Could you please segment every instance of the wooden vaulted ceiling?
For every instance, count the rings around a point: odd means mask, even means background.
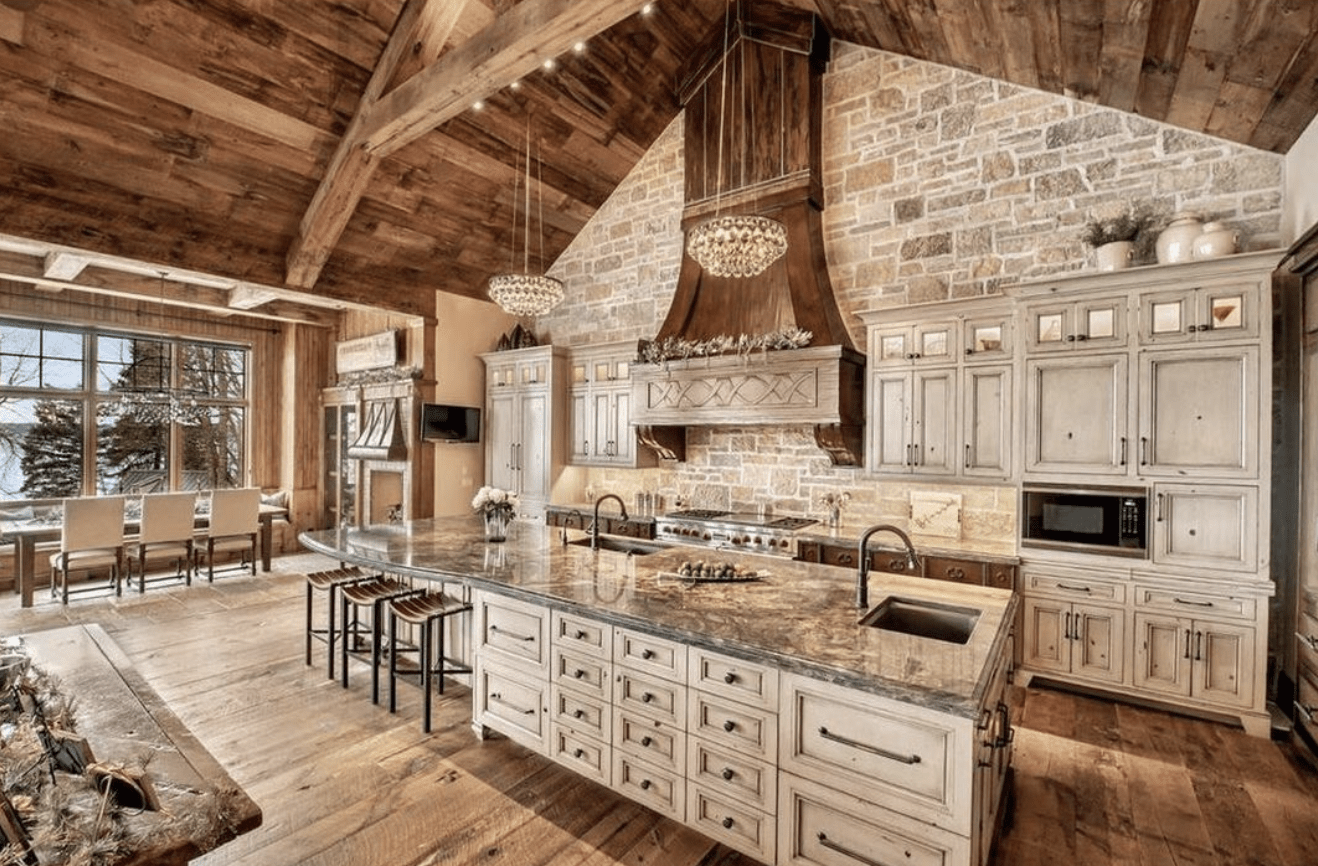
[[[723,0],[624,0],[0,0],[0,280],[154,297],[160,287],[142,274],[169,270],[176,301],[316,322],[298,306],[372,305],[418,315],[433,315],[435,290],[483,298],[487,280],[521,254],[525,228],[512,215],[530,133],[539,165],[543,232],[532,222],[533,268],[542,237],[546,265],[564,249],[677,113],[676,80],[696,49],[723,25]],[[749,0],[814,11],[837,38],[1095,102],[1262,149],[1285,153],[1318,112],[1318,2],[1303,0]],[[110,261],[144,262],[146,269],[116,271]]]

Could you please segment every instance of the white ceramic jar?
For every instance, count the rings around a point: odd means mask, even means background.
[[[1159,263],[1164,264],[1191,261],[1194,256],[1194,242],[1203,231],[1203,225],[1198,214],[1187,212],[1177,212],[1173,217],[1169,225],[1159,235],[1156,242],[1156,255]]]
[[[1097,266],[1100,271],[1109,271],[1127,268],[1131,265],[1134,255],[1134,244],[1130,241],[1113,241],[1095,248]]]
[[[1237,251],[1239,240],[1239,233],[1218,221],[1211,221],[1204,224],[1202,233],[1193,241],[1194,259],[1211,259],[1231,255]]]

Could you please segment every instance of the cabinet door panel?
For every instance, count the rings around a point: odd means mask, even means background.
[[[517,447],[517,473],[521,480],[520,492],[530,496],[547,498],[550,487],[550,450],[551,446],[550,403],[548,392],[526,394],[522,397],[521,420],[521,437]]]
[[[968,475],[1010,476],[1011,471],[1012,427],[1012,371],[1010,366],[971,367],[964,368],[962,384],[963,404],[962,424],[964,438],[963,471]]]
[[[1104,355],[1091,357],[1028,361],[1027,429],[1028,437],[1027,470],[1034,471],[1102,473],[1124,472],[1128,413],[1127,398],[1127,355]]]
[[[1256,426],[1258,395],[1258,350],[1243,348],[1207,354],[1205,350],[1143,353],[1141,376],[1141,436],[1139,445],[1141,473],[1183,474],[1189,468],[1217,475],[1253,476],[1256,472]]]
[[[1070,671],[1070,643],[1066,626],[1070,618],[1071,605],[1067,602],[1039,598],[1025,597],[1023,607],[1023,635],[1024,641],[1023,662],[1028,667],[1040,670],[1049,670],[1066,673]]]
[[[910,416],[911,380],[910,373],[876,374],[871,381],[874,404],[871,409],[869,465],[872,471],[901,472],[910,472],[910,440],[909,436]]]
[[[488,484],[502,489],[518,491],[514,468],[514,453],[520,429],[517,415],[518,403],[516,395],[499,393],[491,396],[486,429],[487,449],[487,472]]]
[[[632,465],[635,460],[636,437],[630,419],[631,394],[629,390],[614,391],[612,403],[612,424],[615,459],[621,464]]]
[[[1251,655],[1255,644],[1254,630],[1213,623],[1196,622],[1195,635],[1195,655],[1196,673],[1193,693],[1197,697],[1231,705],[1246,707],[1253,705],[1253,664]]]
[[[1072,612],[1072,672],[1096,679],[1118,682],[1124,681],[1125,635],[1124,610],[1116,609],[1084,607],[1077,605]]]
[[[591,457],[596,460],[612,456],[614,441],[613,431],[611,427],[610,393],[596,391],[592,392],[590,414],[592,421],[592,432]]]
[[[583,388],[570,391],[569,400],[569,415],[570,431],[569,460],[575,464],[589,459],[593,433],[590,428],[589,391]]]
[[[914,374],[913,386],[915,390],[916,409],[912,440],[914,447],[912,458],[915,472],[947,475],[956,471],[959,456],[955,452],[956,390],[956,370],[950,369],[919,371]]]
[[[1252,571],[1257,570],[1257,489],[1252,487],[1172,485],[1164,484],[1155,486],[1154,559],[1156,563]]]
[[[1171,695],[1186,697],[1190,695],[1190,645],[1193,635],[1193,630],[1189,621],[1176,618],[1166,618],[1137,613],[1135,617],[1136,635],[1134,685]]]

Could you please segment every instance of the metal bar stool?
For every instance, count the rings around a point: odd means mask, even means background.
[[[363,608],[369,608],[371,612],[370,651],[369,655],[372,671],[372,703],[379,704],[380,669],[383,639],[384,606],[386,602],[403,596],[421,594],[422,590],[417,590],[396,578],[380,575],[363,581],[344,584],[340,589],[340,621],[342,628],[340,639],[341,685],[347,689],[349,682],[348,661],[350,654],[363,658],[366,654],[356,648],[361,638],[363,627],[360,615]]]
[[[396,713],[397,697],[397,681],[400,676],[419,674],[423,698],[423,732],[431,732],[432,677],[438,676],[438,692],[443,695],[445,674],[470,674],[473,670],[460,661],[446,656],[445,622],[450,617],[468,613],[474,608],[469,601],[445,593],[441,585],[440,591],[392,599],[389,603],[389,637],[390,647],[389,670],[389,712]],[[419,631],[415,647],[400,642],[398,635],[398,620],[417,626]],[[400,671],[398,665],[399,653],[411,651],[417,652],[417,671]],[[434,659],[430,656],[433,647]]]
[[[369,579],[357,566],[335,569],[306,574],[306,636],[305,640],[306,666],[312,665],[312,638],[325,642],[327,646],[327,675],[330,680],[335,678],[335,650],[337,635],[337,620],[336,613],[338,591],[343,585]],[[313,599],[317,591],[326,593],[326,624],[322,627],[314,626]]]

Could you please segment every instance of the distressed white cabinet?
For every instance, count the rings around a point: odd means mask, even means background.
[[[1031,354],[1079,351],[1099,351],[1125,347],[1128,341],[1129,317],[1127,295],[1113,292],[1095,292],[1080,298],[1047,297],[1026,303],[1022,309],[1025,350]]]
[[[1054,569],[1032,565],[1022,570],[1021,661],[1026,674],[1019,680],[1024,684],[1033,673],[1059,674],[1117,686],[1127,681],[1127,618],[1125,586],[1117,574],[1113,580],[1101,580],[1076,570]]]
[[[1010,304],[1000,297],[871,311],[860,314],[867,325],[870,368],[867,386],[868,421],[866,466],[876,474],[1008,478],[1013,472],[1014,320]]]
[[[476,646],[473,697],[473,726],[482,737],[488,729],[494,729],[532,750],[545,755],[548,751],[550,708],[548,611],[541,607],[487,592],[475,592],[473,596],[475,642]]]
[[[574,465],[638,467],[654,465],[654,454],[650,449],[638,448],[636,431],[631,422],[632,383],[630,370],[637,350],[634,342],[597,345],[573,349],[569,366],[569,437],[568,462]]]
[[[516,493],[521,499],[520,517],[543,520],[544,508],[549,502],[553,485],[564,464],[564,451],[566,350],[551,346],[543,346],[481,355],[486,365],[486,407],[485,440],[486,484]]]
[[[1143,345],[1190,343],[1225,340],[1256,340],[1260,333],[1262,314],[1260,299],[1260,286],[1256,281],[1229,279],[1209,279],[1208,284],[1146,293],[1141,297],[1140,338]]]
[[[1084,354],[1028,358],[1025,362],[1025,469],[1027,473],[1051,475],[1125,475],[1130,460],[1128,376],[1129,359],[1126,354]]]
[[[1224,477],[1255,478],[1258,474],[1258,430],[1262,399],[1258,345],[1224,346],[1208,345],[1139,353],[1139,426],[1134,469],[1139,475],[1151,477]]]
[[[1157,564],[1197,569],[1226,570],[1254,575],[1258,569],[1259,492],[1257,486],[1159,483],[1153,486],[1152,507],[1152,559]]]

